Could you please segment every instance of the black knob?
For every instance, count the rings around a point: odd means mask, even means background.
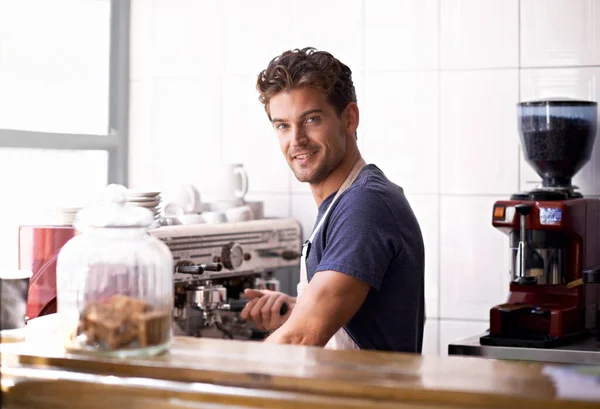
[[[528,204],[520,204],[515,206],[516,211],[521,215],[524,216],[528,215],[531,212],[532,206]]]

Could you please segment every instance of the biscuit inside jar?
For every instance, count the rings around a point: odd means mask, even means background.
[[[168,312],[153,310],[149,304],[139,299],[122,295],[114,295],[104,301],[96,301],[88,303],[80,316],[76,338],[86,345],[111,350],[159,345],[167,341],[170,330],[170,317]]]

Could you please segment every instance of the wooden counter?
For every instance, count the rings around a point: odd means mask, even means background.
[[[600,407],[600,402],[568,401],[557,398],[555,388],[550,379],[541,373],[543,364],[510,362],[461,357],[425,357],[416,355],[365,351],[333,351],[309,347],[264,344],[256,342],[189,338],[175,338],[169,352],[157,357],[131,360],[101,359],[65,354],[60,346],[50,343],[13,343],[0,345],[4,407],[53,408],[65,407],[114,408],[178,408],[204,407],[200,403],[214,402],[211,408],[234,405],[241,407],[350,407],[451,408],[557,408],[561,407],[578,408]],[[77,405],[66,403],[76,396]]]

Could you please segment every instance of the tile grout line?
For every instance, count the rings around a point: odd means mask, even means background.
[[[367,90],[367,84],[368,80],[367,69],[367,61],[366,54],[367,50],[366,41],[366,0],[362,0],[361,3],[361,21],[362,31],[361,35],[362,45],[362,74],[363,82],[362,80],[363,93],[362,97],[366,102],[368,93]],[[366,146],[364,138],[362,142],[363,149],[360,153],[366,157],[367,152],[366,150]],[[362,131],[363,137],[366,137],[367,133]],[[368,164],[368,159],[365,159],[367,162]]]
[[[517,53],[518,51],[517,60],[518,64],[517,73],[517,100],[520,101],[521,99],[521,63],[522,65],[521,56],[521,0],[518,0],[518,10],[517,41]],[[522,183],[521,176],[521,156],[520,141],[517,145],[517,181],[518,185],[516,190],[520,192]]]
[[[541,66],[525,66],[519,65],[499,67],[498,66],[490,67],[473,67],[451,68],[444,68],[440,70],[444,72],[459,72],[500,71],[508,71],[518,69],[527,71],[530,70],[548,70],[581,69],[589,68],[594,69],[600,68],[600,64],[590,65],[563,65]],[[372,73],[379,74],[412,73],[433,73],[438,71],[441,69],[406,69],[374,69]]]
[[[437,67],[438,92],[437,105],[438,124],[437,129],[438,151],[438,183],[437,206],[437,269],[438,295],[437,293],[437,316],[441,318],[441,303],[442,285],[441,274],[442,264],[441,257],[442,253],[441,226],[442,221],[441,212],[442,202],[441,189],[442,171],[441,163],[442,157],[441,140],[441,87],[442,82],[441,67],[441,50],[442,46],[441,33],[442,29],[441,18],[441,0],[438,0],[437,15],[438,37],[437,52],[438,56]],[[441,320],[437,322],[436,335],[436,342],[437,356],[441,355]]]
[[[156,91],[156,78],[154,74],[155,69],[154,64],[151,64],[150,81],[150,112],[152,116],[150,120],[152,127],[150,131],[151,137],[151,143],[155,146],[159,146],[159,139],[156,130],[155,122],[156,114],[156,103],[155,99]],[[151,35],[150,40],[152,47],[151,56],[153,61],[155,56],[154,51],[156,40],[156,32],[155,28],[156,24],[156,2],[152,2],[150,15],[151,17]],[[158,167],[153,167],[151,173],[151,178],[154,186],[157,182],[158,178],[157,173]],[[152,149],[152,154],[154,163],[158,162],[155,149]]]
[[[223,4],[224,3],[218,2],[219,24],[219,32],[220,30],[219,40],[221,52],[220,51],[219,86],[219,118],[220,116],[219,127],[220,142],[219,147],[219,157],[221,166],[225,165],[225,142],[224,127],[223,125],[225,120],[224,111],[224,93],[225,83],[224,79],[225,75],[225,56],[223,51],[225,46],[224,42],[225,12]]]

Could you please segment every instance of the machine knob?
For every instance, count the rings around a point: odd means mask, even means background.
[[[232,242],[222,247],[221,261],[222,261],[224,267],[230,270],[240,267],[244,259],[244,255],[242,247],[237,243]]]
[[[523,216],[526,216],[531,212],[532,206],[528,204],[518,204],[520,205],[516,205],[515,208],[518,213]]]

